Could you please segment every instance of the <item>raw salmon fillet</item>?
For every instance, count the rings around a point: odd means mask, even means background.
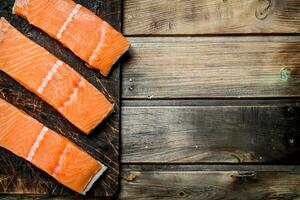
[[[89,10],[82,6],[73,2],[72,0],[16,0],[12,12],[27,19],[32,24],[41,29],[60,42],[92,67],[100,71],[104,76],[108,75],[112,65],[118,60],[120,56],[126,52],[129,47],[129,41],[106,22],[101,19]]]
[[[99,124],[106,116],[112,112],[113,106],[106,98],[106,97],[80,75],[69,66],[58,59],[43,48],[38,45],[24,36],[12,26],[3,18],[0,18],[0,69],[20,83],[29,90],[37,95],[57,110],[68,120],[82,131],[87,134]]]
[[[15,107],[0,98],[0,146],[27,160],[34,165],[46,172],[53,177],[59,182],[71,189],[77,192],[84,194],[90,189],[93,184],[103,173],[107,169],[104,165],[97,161],[74,144],[64,137],[51,130]]]

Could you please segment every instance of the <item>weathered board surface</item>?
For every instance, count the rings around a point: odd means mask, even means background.
[[[181,0],[125,0],[124,7],[124,31],[126,35],[141,35],[154,34],[160,35],[164,34],[168,35],[175,34],[226,34],[269,33],[300,33],[300,0],[191,0],[187,1]]]
[[[3,16],[25,35],[34,41],[47,49],[52,53],[67,63],[80,73],[97,88],[106,94],[108,98],[116,104],[115,108],[115,112],[111,115],[88,136],[81,133],[52,108],[37,97],[26,90],[2,72],[0,74],[0,97],[15,105],[19,108],[24,110],[29,114],[52,129],[66,136],[107,166],[108,170],[87,195],[89,197],[112,196],[116,194],[118,190],[119,180],[119,121],[120,111],[119,107],[120,89],[120,68],[118,64],[114,67],[109,79],[102,77],[98,72],[88,69],[81,60],[57,42],[27,23],[25,20],[11,14],[11,10],[14,0],[0,0],[0,16]],[[52,178],[27,162],[15,156],[11,153],[1,148],[0,153],[0,194],[38,194],[74,196],[81,197],[58,183]],[[96,0],[90,1],[78,0],[77,2],[83,5],[112,24],[115,28],[120,29],[120,10],[121,2],[118,0],[109,1],[111,0],[100,1]]]
[[[122,69],[122,94],[124,99],[122,110],[122,154],[123,170],[120,199],[269,199],[300,199],[300,175],[298,166],[292,170],[290,164],[299,164],[299,113],[300,19],[300,0],[179,0],[124,0],[124,32],[131,37],[132,47]],[[220,36],[209,36],[215,34]]]
[[[295,171],[229,171],[199,171],[195,166],[193,170],[184,171],[182,170],[162,170],[158,169],[144,170],[129,168],[123,170],[123,178],[121,182],[122,187],[120,197],[120,199],[161,199],[183,199],[204,200],[227,199],[250,200],[257,199],[261,200],[268,199],[277,199],[288,200],[300,198],[300,177],[299,170]]]
[[[273,199],[300,199],[299,148],[299,80],[300,52],[300,1],[296,0],[153,0],[124,0],[124,32],[131,37],[132,46],[122,69],[123,97],[122,120],[122,174],[120,199]],[[100,160],[106,159],[98,149],[113,152],[103,143],[95,143],[95,139],[105,140],[100,136],[90,138],[76,134],[77,130],[63,120],[61,116],[34,96],[15,84],[11,87],[7,77],[1,74],[1,84],[7,85],[3,93],[7,99],[16,100],[15,104],[54,129],[70,138]],[[12,192],[21,191],[31,193],[48,194],[41,196],[27,196],[13,195],[17,199],[21,197],[31,199],[78,199],[82,196],[68,196],[71,192],[63,189],[64,197],[50,195],[59,194],[61,187],[51,184],[51,178],[4,150],[0,152],[7,166],[14,164],[14,172],[9,168],[1,169],[0,183],[5,183],[8,188],[21,188]],[[113,89],[110,79],[106,81],[85,67],[79,60],[51,39],[42,34],[17,17],[11,17],[12,21],[28,36],[69,63],[102,91],[101,83],[115,97],[117,91]],[[105,1],[81,1],[90,8],[119,28],[119,0]],[[0,0],[0,15],[7,15],[10,4]],[[117,122],[109,119],[105,137],[115,138],[108,134]],[[103,194],[101,181],[95,190],[99,196]],[[175,37],[139,37],[142,35],[167,35]],[[207,37],[207,34],[221,34],[222,36]],[[0,199],[12,199],[12,195],[0,197]],[[11,174],[16,182],[12,182],[7,174]],[[27,185],[39,185],[39,187],[23,187]],[[104,188],[112,182],[105,181]],[[114,81],[118,81],[118,76],[113,75]],[[256,34],[250,37],[242,34]],[[237,97],[247,97],[238,101]],[[226,34],[239,34],[233,37]],[[186,34],[195,36],[186,38]],[[113,73],[118,73],[117,67]]]
[[[128,59],[122,68],[122,94],[124,98],[180,98],[249,97],[283,97],[300,96],[300,36],[232,37],[222,37],[134,37],[130,38],[132,45],[128,53]]]
[[[237,101],[211,100],[196,100],[194,101],[151,101],[151,104],[147,101],[125,101],[122,110],[122,163],[239,163],[270,163],[283,164],[300,163],[299,156],[300,151],[299,147],[300,135],[300,100],[241,100]]]

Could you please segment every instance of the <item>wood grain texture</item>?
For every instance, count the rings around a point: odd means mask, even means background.
[[[300,95],[300,37],[298,36],[275,36],[273,37],[140,37],[130,38],[132,45],[127,58],[122,69],[122,97],[132,99],[147,98],[151,99],[160,98],[205,98],[228,97],[288,97]]]
[[[224,163],[218,164],[197,164],[193,163],[189,164],[179,164],[165,163],[167,164],[162,163],[156,164],[157,163],[149,164],[151,163],[143,164],[139,163],[137,164],[123,164],[122,167],[122,171],[125,172],[125,176],[127,171],[184,171],[182,172],[189,171],[248,171],[263,172],[267,171],[272,172],[299,172],[300,170],[300,165],[281,165],[257,164],[238,164],[240,165],[232,164],[222,164]]]
[[[204,169],[202,165],[160,165],[151,166],[147,165],[126,165],[122,167],[121,192],[118,199],[122,200],[129,199],[193,199],[197,200],[222,199],[237,199],[241,200],[248,199],[281,199],[285,200],[298,199],[300,191],[299,187],[300,181],[299,166],[287,166],[235,165],[224,165],[215,171],[214,168]],[[29,199],[34,200],[42,199],[57,200],[70,200],[83,199],[79,196],[75,197],[64,196],[36,195],[11,195],[9,196],[0,196],[1,200]],[[100,199],[94,197],[90,197],[87,199]]]
[[[169,1],[171,0],[124,0],[124,31],[126,35],[143,35],[148,34],[152,35],[193,34],[226,34],[269,33],[300,33],[300,2],[297,0],[200,0],[191,0],[187,1],[177,0]]]
[[[300,100],[295,100],[265,101],[267,100],[256,101],[252,100],[244,103],[235,103],[235,101],[224,103],[220,100],[207,100],[208,104],[190,105],[183,101],[179,101],[175,106],[171,101],[166,101],[163,106],[158,102],[154,105],[122,106],[122,156],[121,158],[123,163],[266,163],[281,164],[299,163],[299,153],[300,129],[299,125],[300,121]]]
[[[32,26],[19,17],[11,14],[11,10],[14,0],[3,0],[0,4],[0,16],[3,16],[25,35],[71,66],[97,88],[105,94],[111,101],[115,103],[115,111],[88,136],[83,134],[77,129],[63,118],[59,113],[40,99],[25,89],[12,79],[2,72],[0,74],[0,97],[11,103],[20,109],[24,110],[45,125],[68,138],[89,153],[96,159],[108,166],[108,170],[103,177],[100,178],[92,189],[87,195],[87,198],[105,196],[112,196],[117,193],[119,184],[119,129],[120,111],[119,107],[120,103],[120,69],[119,64],[113,67],[112,73],[109,78],[102,77],[98,72],[88,69],[82,61],[56,41]],[[0,151],[0,195],[8,195],[9,199],[11,194],[34,194],[61,195],[80,198],[81,196],[64,187],[48,175],[25,161],[15,156],[11,153],[1,148]],[[102,17],[109,22],[116,28],[120,30],[120,8],[121,4],[119,0],[109,1],[90,1],[78,0],[76,1]]]
[[[123,178],[121,182],[122,188],[121,190],[120,199],[148,199],[188,199],[203,200],[228,199],[251,200],[255,199],[259,200],[268,199],[281,199],[285,200],[296,199],[300,197],[300,176],[299,172],[282,172],[264,171],[260,172],[252,171],[156,171],[143,171],[139,170],[125,169],[122,176]]]

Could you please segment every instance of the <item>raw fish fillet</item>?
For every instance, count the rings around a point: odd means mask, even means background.
[[[71,0],[16,0],[12,12],[27,19],[33,25],[41,29],[52,37],[59,41],[68,48],[75,54],[90,65],[90,67],[97,69],[105,76],[107,76],[113,64],[118,60],[120,56],[126,52],[129,47],[129,42],[125,37],[106,22],[101,19],[89,10]]]
[[[51,130],[4,100],[0,99],[0,146],[12,152],[18,156],[23,158],[44,171],[53,177],[59,182],[71,189],[79,193],[84,194],[91,188],[93,184],[103,173],[107,169],[104,165],[97,161],[74,144],[64,137]]]
[[[106,98],[106,97],[74,70],[69,66],[58,59],[43,48],[27,38],[18,31],[3,18],[0,18],[0,69],[20,83],[29,90],[37,95],[53,107],[72,123],[82,131],[87,134],[93,129],[105,118],[112,112],[113,106]]]

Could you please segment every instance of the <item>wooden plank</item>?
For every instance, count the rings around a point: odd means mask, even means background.
[[[19,17],[11,14],[11,10],[14,0],[8,0],[0,2],[0,16],[4,16],[7,19],[18,29],[28,37],[45,48],[59,58],[67,63],[80,73],[97,88],[107,95],[107,97],[116,104],[115,108],[115,112],[111,115],[88,136],[81,134],[79,130],[66,121],[60,114],[40,99],[29,92],[2,72],[0,74],[0,97],[5,99],[19,108],[24,110],[29,114],[50,128],[67,137],[89,153],[95,158],[105,164],[109,168],[103,177],[99,180],[88,194],[87,197],[114,196],[118,190],[119,182],[119,128],[120,112],[119,108],[120,98],[120,68],[118,64],[114,67],[112,72],[109,78],[102,77],[98,72],[88,69],[83,62],[68,50],[63,47],[59,43],[42,32],[38,30]],[[52,178],[35,167],[15,156],[11,153],[1,148],[0,151],[0,195],[6,195],[9,199],[11,194],[32,194],[63,195],[74,196],[78,195],[61,185]],[[77,2],[88,8],[109,22],[116,28],[120,30],[121,24],[120,17],[120,11],[121,1],[117,0],[111,1],[91,1],[77,0]]]
[[[239,101],[228,101],[225,103],[221,100],[207,100],[210,105],[203,104],[204,99],[199,105],[191,104],[185,101],[178,101],[178,103],[172,105],[171,101],[164,101],[164,106],[158,105],[163,101],[158,101],[152,105],[141,105],[137,106],[131,105],[122,107],[122,162],[125,163],[271,163],[284,164],[299,163],[300,117],[300,100],[285,100],[275,101],[261,100],[257,101],[253,100],[242,103]],[[170,106],[166,105],[170,102]]]
[[[123,99],[121,103],[122,107],[141,107],[156,106],[169,107],[173,106],[177,107],[182,106],[218,106],[225,106],[232,105],[241,107],[246,106],[258,106],[256,105],[263,106],[276,105],[281,104],[290,105],[296,102],[297,103],[300,99],[298,98],[259,98],[255,99],[249,98],[229,99],[220,99],[216,98],[218,99],[177,99],[179,100],[173,99],[162,99],[158,100],[154,99],[148,100],[150,99],[144,99],[140,100],[134,99],[135,100],[129,99]]]
[[[283,36],[273,37],[149,37],[144,37],[130,38],[132,45],[127,58],[122,69],[122,92],[123,98],[137,99],[142,98],[202,98],[225,97],[291,97],[300,95],[299,79],[300,69],[300,36]]]
[[[143,171],[139,170],[125,169],[123,172],[121,183],[122,187],[120,195],[120,199],[193,199],[197,200],[232,199],[241,199],[245,200],[260,199],[296,199],[300,197],[300,176],[299,172],[285,172],[263,171],[259,172],[253,171],[154,171]]]
[[[162,163],[152,164],[146,163],[148,164],[143,164],[137,163],[139,164],[122,164],[122,172],[133,171],[248,171],[263,172],[267,171],[278,172],[299,172],[300,170],[300,165],[280,165],[258,164],[238,164],[240,165],[232,164],[222,164],[224,163],[218,164],[194,164],[196,163],[190,164],[176,164],[168,163],[164,164]]]
[[[234,34],[239,33],[243,34],[248,33],[300,33],[300,0],[249,0],[245,1],[237,0],[191,0],[187,1],[177,0],[172,1],[166,0],[124,0],[124,31],[126,35],[143,35],[147,34],[156,35],[189,34]]]
[[[267,199],[272,197],[282,199],[295,199],[299,194],[299,186],[300,182],[299,175],[299,165],[294,166],[254,165],[220,165],[216,167],[215,165],[208,165],[204,167],[201,165],[163,165],[123,165],[122,168],[121,192],[117,199],[196,199],[214,199],[219,196],[223,197],[219,199],[239,199],[243,195],[250,199]],[[71,197],[65,196],[60,197],[47,195],[8,195],[0,197],[0,199],[6,200],[23,199],[53,199],[57,200],[84,199],[82,196]],[[255,194],[259,186],[259,194]],[[222,196],[226,190],[228,194]],[[89,199],[98,199],[90,197]],[[208,198],[204,195],[208,195]]]

